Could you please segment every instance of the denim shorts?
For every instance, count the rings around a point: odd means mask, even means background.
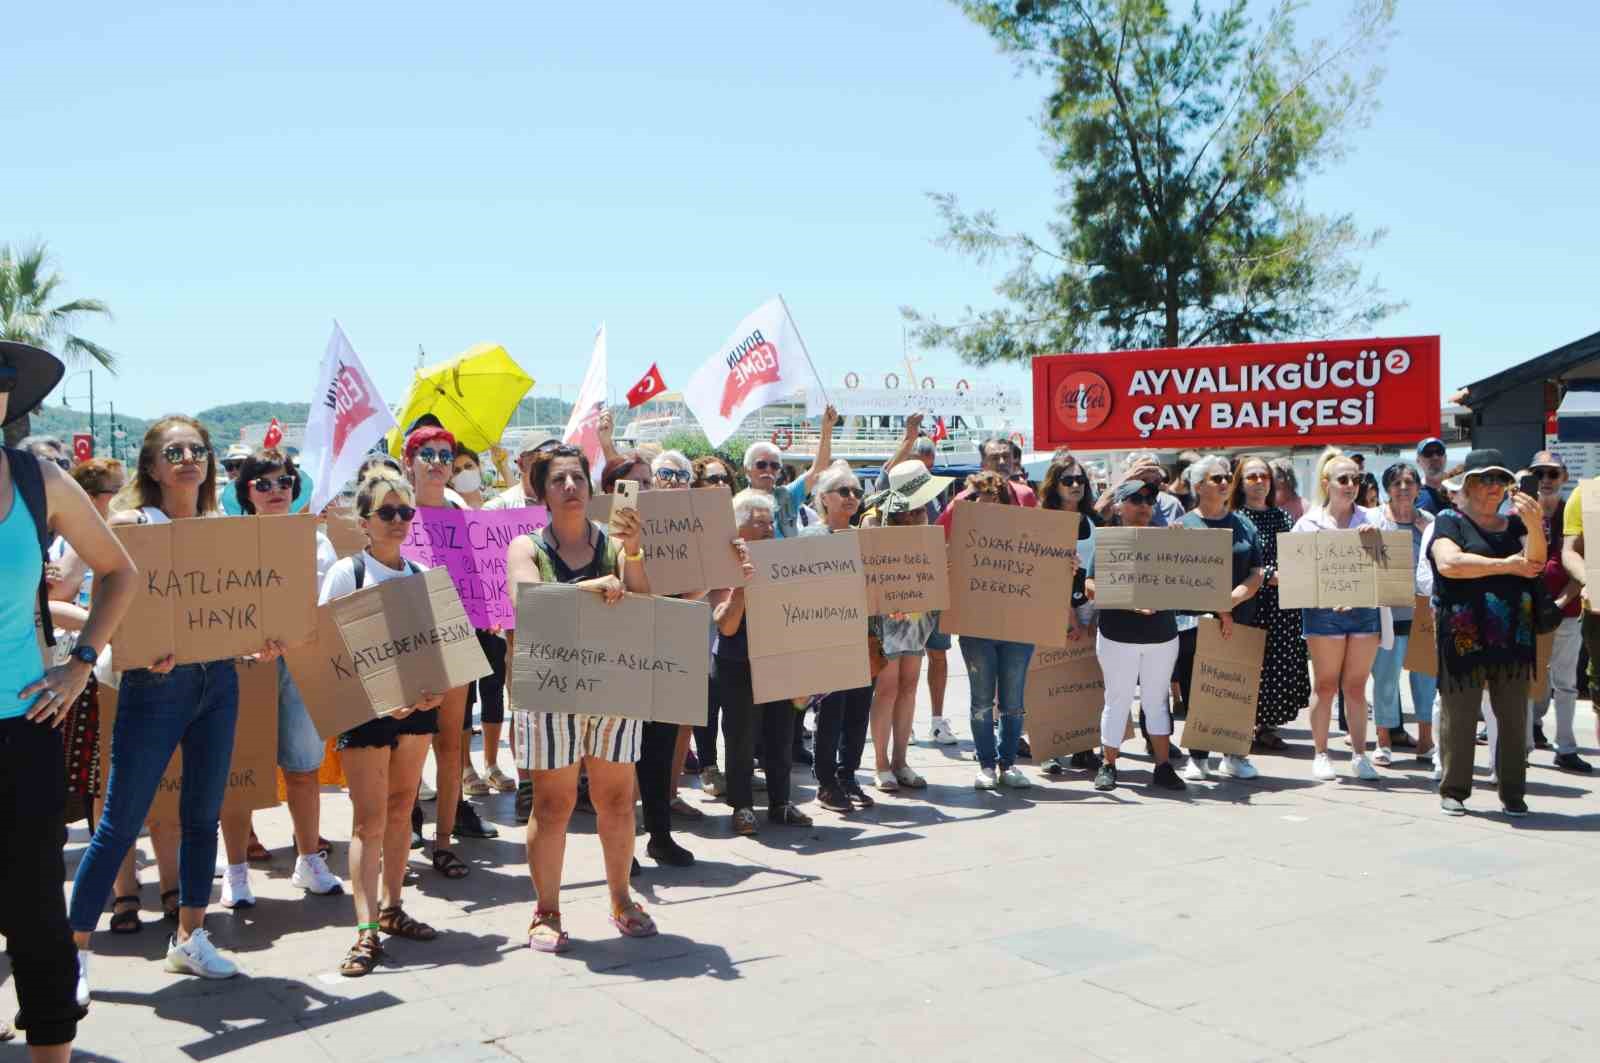
[[[1307,608],[1301,610],[1303,637],[1307,638],[1324,636],[1379,635],[1381,628],[1379,610],[1375,608],[1354,608],[1343,611],[1323,608]]]
[[[951,635],[942,632],[940,623],[936,623],[933,632],[929,637],[925,647],[927,651],[942,652],[950,650],[952,646]]]
[[[284,660],[280,658],[278,662],[278,743],[277,764],[286,772],[308,773],[319,770],[324,758],[324,742],[312,721]]]

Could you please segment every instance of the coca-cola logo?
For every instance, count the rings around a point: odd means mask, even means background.
[[[1093,371],[1079,370],[1068,374],[1057,384],[1053,395],[1052,408],[1057,424],[1069,432],[1083,433],[1091,431],[1102,425],[1110,415],[1113,403],[1111,389],[1104,377]]]

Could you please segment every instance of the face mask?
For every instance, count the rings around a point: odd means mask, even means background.
[[[465,493],[473,493],[479,491],[482,485],[481,473],[476,468],[467,468],[457,473],[452,480],[452,485],[457,491]]]

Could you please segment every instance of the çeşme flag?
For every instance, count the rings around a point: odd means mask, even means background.
[[[563,436],[564,442],[578,446],[589,458],[593,476],[598,480],[601,473],[601,450],[597,430],[598,420],[606,408],[607,382],[607,349],[606,328],[603,323],[597,331],[589,365]]]
[[[627,396],[630,409],[639,406],[653,397],[665,391],[665,385],[657,364],[653,363],[651,367],[636,385],[628,391]]]
[[[712,446],[719,446],[733,435],[747,414],[768,402],[787,397],[810,381],[823,388],[781,295],[768,301],[741,321],[724,345],[693,375],[684,391],[685,402],[701,424]]]
[[[386,432],[396,427],[396,421],[336,320],[320,366],[316,389],[306,425],[306,438],[298,464],[310,474],[314,488],[308,507],[311,512],[319,513],[357,470],[366,453],[381,441]]]

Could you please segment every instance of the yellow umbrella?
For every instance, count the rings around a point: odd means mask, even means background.
[[[496,447],[518,405],[535,382],[499,344],[480,344],[443,363],[417,370],[412,385],[396,417],[399,426],[388,435],[389,452],[397,454],[402,447],[404,430],[423,414],[432,413],[460,444],[480,452]]]

